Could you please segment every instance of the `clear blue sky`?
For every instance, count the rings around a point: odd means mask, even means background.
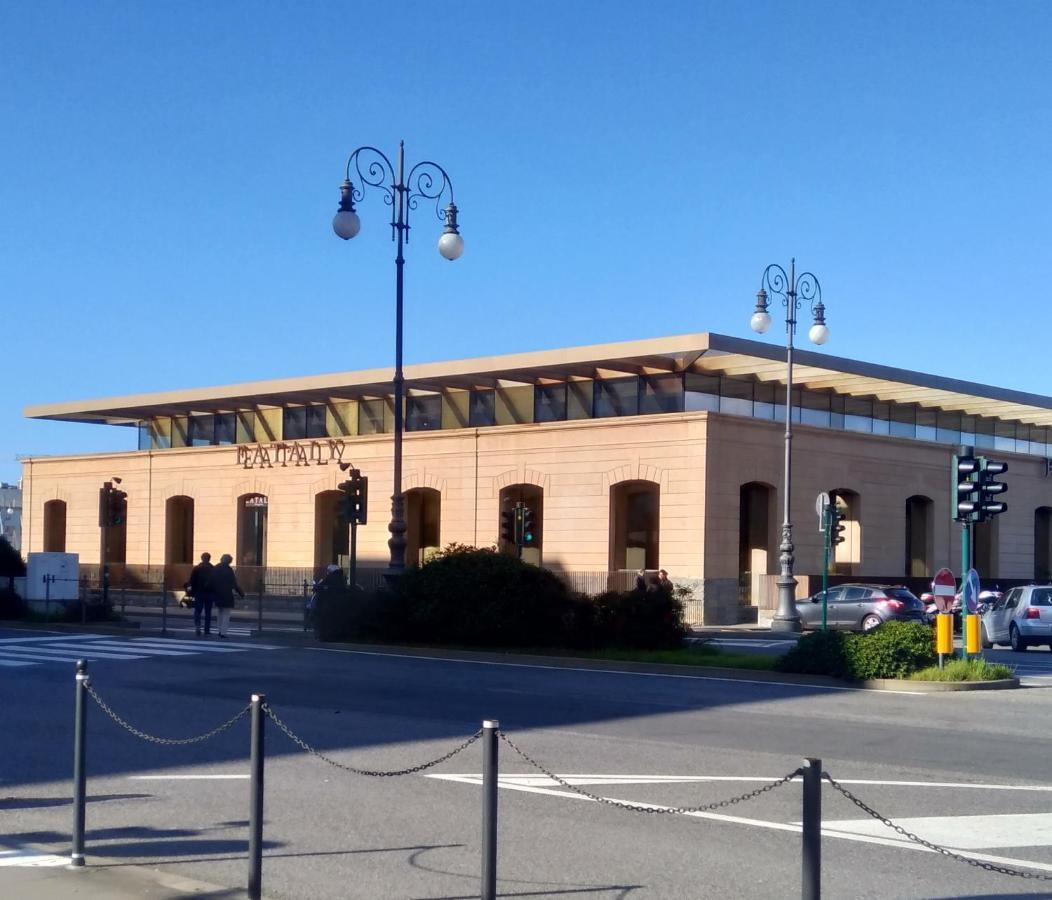
[[[645,10],[639,2],[429,3],[0,2],[0,321],[4,387],[0,399],[0,479],[19,477],[15,455],[131,448],[131,430],[23,420],[23,405],[387,365],[393,361],[394,252],[378,195],[361,203],[362,235],[345,244],[330,227],[347,153],[365,143],[392,153],[404,137],[409,162],[432,157],[453,176],[467,250],[456,264],[441,260],[434,248],[440,229],[422,215],[406,255],[406,361],[426,361],[708,330],[745,337],[762,267],[794,256],[821,278],[831,331],[829,353],[1051,394],[1047,285],[1052,199],[1052,4],[1041,2],[664,2]]]

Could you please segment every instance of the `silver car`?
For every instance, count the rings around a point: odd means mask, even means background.
[[[1000,599],[995,600],[981,617],[981,639],[984,647],[989,648],[997,644],[1009,644],[1014,651],[1025,651],[1030,645],[1045,644],[1052,648],[1052,585],[1028,585],[1009,589]]]
[[[827,624],[830,629],[858,631],[871,631],[889,620],[926,622],[924,604],[905,587],[868,584],[843,584],[828,588],[827,611]],[[805,600],[797,601],[796,607],[804,629],[816,629],[822,626],[822,591]]]

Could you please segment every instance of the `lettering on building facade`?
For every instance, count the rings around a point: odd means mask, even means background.
[[[240,446],[236,447],[236,464],[246,469],[320,465],[324,465],[342,460],[345,448],[344,441],[330,439],[322,441],[294,442],[277,442],[266,445]]]

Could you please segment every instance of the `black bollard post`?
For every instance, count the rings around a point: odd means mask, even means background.
[[[822,764],[820,759],[807,758],[802,770],[803,776],[802,798],[803,802],[802,819],[802,900],[820,900],[821,894],[821,790]]]
[[[80,867],[85,865],[84,849],[85,837],[86,774],[85,770],[86,746],[86,689],[88,681],[87,663],[83,660],[76,662],[73,785],[73,810],[74,814],[72,836],[71,866]]]
[[[499,720],[484,720],[483,725],[483,792],[482,855],[481,900],[494,900],[497,896],[497,828],[498,806],[498,744]]]
[[[250,794],[248,897],[252,900],[259,900],[262,896],[262,842],[264,787],[264,711],[265,695],[255,693],[251,698]]]

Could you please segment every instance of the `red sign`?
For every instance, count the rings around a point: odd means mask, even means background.
[[[947,568],[942,568],[936,574],[932,584],[932,591],[938,611],[942,613],[949,613],[953,607],[956,589],[956,582],[953,572]]]

